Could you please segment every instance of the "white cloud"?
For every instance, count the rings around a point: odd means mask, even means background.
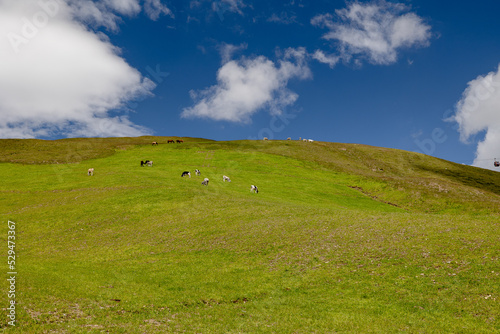
[[[497,71],[488,73],[486,76],[479,76],[475,79],[469,82],[468,85],[456,107],[456,114],[449,120],[456,121],[459,125],[459,131],[461,140],[466,142],[473,136],[485,131],[486,133],[483,140],[478,145],[474,165],[480,167],[493,169],[493,158],[500,158],[500,66]]]
[[[160,15],[164,14],[173,17],[173,13],[172,12],[169,8],[162,4],[160,0],[145,0],[144,7],[144,9],[146,13],[150,19],[155,21],[159,19]]]
[[[248,45],[247,43],[242,43],[239,45],[235,45],[226,43],[222,43],[217,46],[217,47],[221,56],[221,58],[222,64],[226,63],[231,60],[234,54],[240,51],[245,50],[247,49]]]
[[[304,48],[298,49],[286,49],[282,60],[278,61],[278,65],[265,57],[261,56],[251,59],[243,58],[239,61],[229,61],[220,68],[217,74],[217,84],[204,90],[197,92],[192,91],[191,96],[196,102],[195,106],[183,110],[181,116],[185,118],[202,118],[223,121],[249,123],[252,115],[262,109],[266,109],[272,114],[280,114],[285,107],[292,105],[299,96],[286,88],[288,81],[293,78],[304,79],[311,77],[311,73],[306,63],[307,54]]]
[[[140,13],[142,9],[140,0],[102,0],[98,1],[86,0],[44,0],[50,2],[56,1],[61,3],[66,2],[73,17],[77,20],[97,28],[102,26],[109,30],[114,32],[118,31],[118,27],[122,20],[119,15],[123,15],[131,17]],[[159,0],[144,0],[144,11],[149,18],[156,21],[162,14],[173,17],[172,11]]]
[[[140,12],[141,9],[140,5],[137,0],[104,0],[103,3],[104,3],[110,8],[114,10],[115,10],[121,14],[130,16],[135,15]]]
[[[325,54],[324,52],[320,50],[316,50],[314,54],[312,54],[312,58],[322,63],[328,64],[330,68],[334,68],[340,59],[340,57],[339,56],[329,55]]]
[[[117,54],[119,50],[103,37],[88,30],[79,23],[74,21],[74,7],[70,4],[55,0],[35,1],[21,0],[13,1],[5,0],[0,2],[0,36],[9,36],[0,40],[0,137],[35,137],[59,134],[70,136],[134,136],[149,133],[147,129],[132,123],[126,115],[109,116],[109,111],[123,106],[127,101],[150,94],[155,85],[152,81],[144,77]]]
[[[238,13],[238,14],[243,16],[244,15],[242,9],[246,7],[245,3],[241,0],[217,0],[212,2],[212,7],[213,11],[217,13],[222,20],[225,12],[229,12]]]
[[[354,2],[349,4],[347,8],[335,11],[340,22],[335,21],[332,14],[324,14],[315,16],[311,21],[313,25],[327,28],[329,30],[322,38],[337,42],[340,54],[343,59],[348,61],[354,56],[366,57],[373,64],[390,64],[396,62],[399,50],[404,47],[427,46],[431,37],[430,26],[424,23],[422,18],[413,13],[408,12],[409,8],[402,4],[396,4],[383,1],[367,3]]]
[[[118,26],[122,19],[118,16],[102,2],[95,2],[88,0],[79,0],[81,1],[72,0],[67,2],[68,9],[68,13],[72,15],[77,20],[95,27],[104,27],[111,31],[115,32],[119,30]]]

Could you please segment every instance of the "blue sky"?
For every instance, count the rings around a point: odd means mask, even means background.
[[[143,135],[204,137],[219,140],[301,137],[324,141],[366,144],[420,152],[456,162],[492,168],[494,158],[500,159],[500,37],[499,2],[491,0],[468,2],[419,0],[383,1],[314,1],[200,0],[196,1],[136,0],[0,0],[0,138],[55,138],[93,136],[134,136]]]

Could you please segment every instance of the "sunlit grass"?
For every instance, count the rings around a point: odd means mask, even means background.
[[[417,332],[490,333],[500,331],[498,299],[500,288],[498,256],[500,250],[498,192],[491,186],[500,182],[496,174],[415,154],[356,145],[291,142],[204,142],[187,140],[184,144],[149,146],[150,138],[124,140],[134,144],[110,153],[106,151],[124,143],[101,140],[95,151],[87,150],[85,154],[94,157],[65,164],[0,164],[0,173],[10,176],[0,185],[1,221],[14,220],[17,224],[19,330],[23,332],[72,332],[160,333],[169,332],[231,333],[256,332],[310,333],[343,332],[360,333]],[[201,177],[180,178],[182,171],[200,169]],[[23,158],[37,163],[37,153],[26,149]],[[147,159],[154,161],[153,167],[140,167],[139,161]],[[250,193],[251,183],[259,186],[259,194]],[[96,169],[93,178],[85,174],[90,166]],[[223,174],[231,176],[232,183],[221,182]],[[211,180],[207,188],[200,184],[205,176]],[[6,245],[6,223],[0,238]],[[7,327],[6,316],[2,316],[1,327]],[[474,179],[487,181],[474,187]],[[7,298],[3,294],[0,302],[6,306]],[[75,140],[85,146],[86,139]]]

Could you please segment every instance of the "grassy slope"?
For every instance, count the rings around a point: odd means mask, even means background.
[[[55,141],[0,141],[2,161],[25,162],[0,164],[0,172],[4,177],[0,190],[0,218],[17,221],[19,325],[24,332],[99,332],[105,330],[121,333],[166,332],[354,332],[499,332],[499,201],[500,177],[494,172],[455,164],[415,153],[348,144],[288,142],[215,142],[186,138],[183,145],[163,145],[167,138],[145,137],[138,138],[78,139]],[[180,178],[181,171],[202,169],[202,177]],[[139,167],[139,160],[154,160],[154,168]],[[250,183],[259,185],[259,195],[249,193]],[[6,244],[6,223],[2,225],[0,239]],[[200,185],[203,176],[211,179],[208,188]],[[95,177],[86,176],[87,168],[95,167]],[[230,175],[232,183],[222,183],[222,174]],[[162,143],[157,148],[148,145],[153,139]],[[5,327],[7,318],[1,314],[0,326]],[[0,298],[1,305],[7,305],[5,293]]]

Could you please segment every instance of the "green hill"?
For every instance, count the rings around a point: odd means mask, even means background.
[[[17,330],[27,333],[59,332],[64,333],[155,333],[176,332],[199,333],[365,333],[418,332],[489,333],[500,332],[499,292],[500,173],[462,165],[411,152],[352,144],[287,141],[241,141],[221,142],[183,137],[184,143],[167,145],[167,137],[128,138],[43,140],[0,140],[0,193],[1,239],[5,249],[5,276],[10,270],[7,266],[8,219],[15,222]],[[8,312],[9,299],[5,292],[0,299],[2,312]],[[11,331],[6,313],[1,315],[0,328]],[[140,160],[153,160],[153,167],[140,167]],[[250,193],[251,184],[259,186],[259,194]],[[182,171],[191,171],[191,178],[181,178]],[[228,175],[233,182],[222,182],[222,175]],[[207,187],[200,184],[206,176],[210,181]],[[95,169],[94,177],[86,174],[90,167]],[[8,281],[4,281],[3,291],[9,291]],[[201,170],[201,177],[194,174],[196,168]],[[161,144],[152,147],[153,139]]]

